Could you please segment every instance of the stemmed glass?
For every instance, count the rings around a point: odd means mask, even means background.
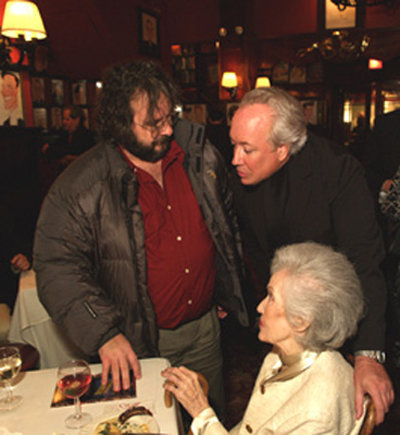
[[[57,375],[58,381],[58,386],[63,393],[68,398],[73,398],[75,406],[75,413],[69,416],[65,421],[66,426],[69,428],[79,428],[89,423],[92,419],[91,415],[87,413],[82,413],[81,408],[80,396],[86,393],[89,388],[92,378],[90,368],[86,361],[80,360],[71,360],[59,366]]]
[[[5,398],[0,401],[0,409],[5,410],[10,410],[20,405],[22,401],[22,397],[20,396],[13,395],[12,388],[10,382],[13,378],[17,376],[20,371],[22,365],[22,361],[20,353],[18,348],[13,346],[7,346],[3,347],[0,347],[0,379],[4,384],[7,390],[7,394]]]

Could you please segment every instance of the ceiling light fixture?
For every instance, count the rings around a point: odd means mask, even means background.
[[[338,9],[342,11],[343,10],[347,8],[345,7],[354,7],[371,6],[384,5],[388,7],[389,8],[394,6],[395,0],[331,0],[331,2],[335,4],[338,8]]]

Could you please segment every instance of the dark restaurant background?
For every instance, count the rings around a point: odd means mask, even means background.
[[[47,39],[29,44],[19,65],[20,52],[14,48],[11,64],[0,67],[15,72],[21,76],[25,127],[0,127],[0,200],[27,245],[32,241],[37,214],[49,184],[47,163],[41,152],[41,147],[61,125],[62,106],[75,103],[82,107],[88,118],[88,127],[95,131],[95,105],[103,70],[109,65],[128,59],[148,58],[160,62],[175,78],[182,89],[183,109],[185,116],[205,122],[209,111],[216,109],[227,114],[246,92],[254,88],[257,77],[266,75],[274,85],[281,86],[312,107],[312,125],[328,137],[351,148],[360,114],[364,116],[366,133],[371,129],[377,115],[400,108],[400,0],[388,1],[378,6],[359,7],[352,22],[345,27],[328,27],[325,6],[330,0],[36,0],[47,32]],[[259,367],[259,344],[243,332],[244,338],[234,334],[226,347],[228,399],[232,421],[239,417],[251,391],[252,379]],[[399,426],[399,403],[398,399],[386,423],[376,433],[395,433]],[[224,71],[236,72],[238,82],[236,98],[220,84]],[[367,67],[370,57],[382,61],[384,67],[374,71]],[[398,368],[388,367],[393,380],[398,383]],[[2,17],[6,0],[0,0],[0,21]]]

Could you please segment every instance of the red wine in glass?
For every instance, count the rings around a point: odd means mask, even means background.
[[[67,418],[65,421],[67,428],[79,428],[85,425],[91,421],[91,417],[90,414],[81,412],[81,404],[79,398],[86,393],[89,388],[92,379],[89,365],[84,360],[71,360],[60,366],[58,370],[58,386],[66,397],[74,399],[75,409],[75,413]]]
[[[79,397],[86,393],[89,388],[91,381],[91,376],[87,374],[79,373],[75,375],[67,375],[63,377],[63,378],[59,380],[58,385],[61,390],[66,397],[71,398]]]

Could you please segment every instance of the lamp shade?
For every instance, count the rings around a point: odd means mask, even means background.
[[[232,72],[224,72],[222,77],[221,84],[223,87],[228,88],[233,88],[237,87],[238,83],[236,73]]]
[[[4,36],[12,38],[18,38],[21,34],[27,42],[34,38],[43,39],[47,36],[41,16],[37,6],[33,2],[24,0],[8,0],[5,7],[1,32]]]
[[[378,59],[374,59],[370,58],[368,61],[368,68],[373,70],[374,69],[382,69],[383,67],[383,61],[382,61]]]
[[[260,76],[256,78],[255,88],[261,88],[270,87],[271,85],[270,79],[266,76]]]

